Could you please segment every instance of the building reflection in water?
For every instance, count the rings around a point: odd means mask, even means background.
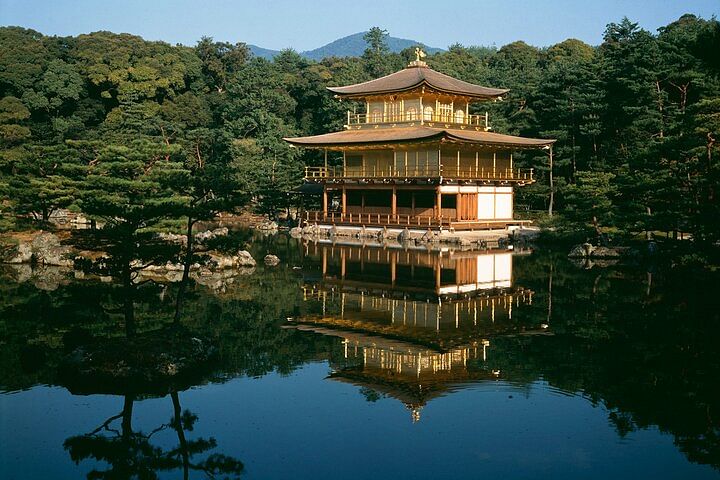
[[[331,360],[332,372],[329,379],[355,384],[371,399],[387,396],[401,400],[411,412],[413,421],[420,420],[420,410],[432,399],[479,381],[497,379],[502,373],[487,366],[493,335],[544,332],[543,326],[531,326],[513,320],[513,309],[532,302],[532,291],[513,285],[512,268],[513,256],[520,253],[505,249],[468,251],[445,249],[430,250],[315,243],[307,243],[305,247],[305,260],[303,266],[303,296],[308,313],[292,320],[292,326],[300,330],[342,338],[343,358]]]

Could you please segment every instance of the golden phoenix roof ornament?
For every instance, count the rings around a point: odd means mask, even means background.
[[[408,66],[411,67],[415,66],[416,67],[423,67],[427,66],[427,63],[422,60],[422,59],[426,57],[427,55],[422,49],[421,47],[416,47],[415,50],[416,60],[410,63]]]

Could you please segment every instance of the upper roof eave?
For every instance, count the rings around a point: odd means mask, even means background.
[[[499,98],[510,90],[486,87],[469,83],[449,76],[433,70],[426,66],[410,66],[404,69],[382,77],[353,85],[333,87],[326,88],[340,98],[360,98],[377,95],[386,95],[414,90],[420,87],[425,86],[442,93],[465,96],[478,99],[490,99]]]
[[[536,149],[545,148],[555,143],[555,139],[541,139],[520,137],[483,131],[452,129],[441,129],[424,126],[360,130],[348,130],[313,136],[303,137],[284,138],[284,140],[293,145],[307,148],[332,148],[371,145],[396,144],[411,142],[446,141],[504,148],[521,149]]]

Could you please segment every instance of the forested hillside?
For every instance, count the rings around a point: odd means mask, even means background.
[[[245,44],[232,45],[204,37],[193,48],[146,41],[137,36],[100,32],[74,37],[52,37],[18,27],[0,28],[0,185],[5,228],[18,213],[47,219],[54,209],[67,207],[101,214],[114,200],[154,204],[153,218],[172,216],[161,210],[169,205],[182,215],[192,210],[201,216],[243,205],[274,216],[288,207],[293,199],[287,194],[301,182],[303,165],[320,163],[319,155],[290,148],[281,137],[341,130],[348,104],[334,100],[324,87],[361,82],[402,68],[415,57],[411,49],[392,54],[387,47],[385,32],[373,28],[368,35],[369,47],[361,57],[326,58],[316,63],[288,49],[270,61],[253,57]],[[523,156],[518,162],[539,172],[538,184],[518,191],[518,213],[539,217],[544,224],[584,235],[610,231],[617,235],[642,235],[648,232],[683,232],[691,235],[697,246],[714,246],[720,238],[719,167],[720,102],[720,23],[687,15],[651,34],[627,19],[608,25],[601,46],[590,46],[572,38],[543,50],[518,41],[498,49],[457,45],[426,58],[432,68],[470,82],[512,90],[502,102],[477,105],[478,112],[488,109],[495,132],[557,138],[552,174],[547,155]]]
[[[322,60],[327,57],[334,56],[361,56],[368,45],[365,37],[368,32],[360,32],[333,41],[320,47],[310,50],[299,52],[301,56],[313,60]],[[442,49],[430,47],[416,41],[390,36],[386,38],[387,46],[390,52],[398,53],[407,48],[412,48],[420,46],[428,53],[438,53]],[[282,52],[277,50],[273,50],[254,45],[248,45],[249,49],[254,55],[268,59],[271,59]]]

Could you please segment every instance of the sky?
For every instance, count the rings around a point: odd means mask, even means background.
[[[676,19],[685,12],[708,18],[720,14],[720,0],[422,0],[404,1],[382,0],[307,0],[303,1],[279,0],[0,0],[0,26],[15,25],[34,29],[46,35],[74,35],[101,30],[137,34],[146,39],[193,45],[203,36],[209,36],[218,41],[243,42],[273,49],[293,48],[299,51],[314,49],[342,37],[378,26],[387,30],[392,36],[416,40],[435,47],[445,48],[452,44],[501,46],[519,39],[536,46],[548,46],[572,37],[594,45],[601,43],[605,26],[626,16],[652,32]]]

